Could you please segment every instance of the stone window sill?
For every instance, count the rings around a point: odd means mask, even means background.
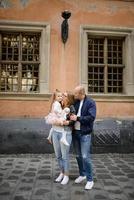
[[[117,94],[89,94],[86,96],[88,96],[94,99],[95,101],[100,102],[133,102],[134,104],[134,95]]]
[[[0,93],[0,100],[18,100],[22,101],[22,100],[26,101],[24,100],[29,101],[45,101],[43,100],[47,101],[49,100],[52,94],[50,93],[43,94],[35,93],[15,93],[17,94],[13,93]]]

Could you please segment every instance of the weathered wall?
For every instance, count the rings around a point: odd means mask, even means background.
[[[91,25],[102,25],[125,27],[134,27],[134,1],[96,0],[5,0],[7,1],[1,0],[0,3],[0,20],[16,20],[36,22],[46,22],[50,24],[51,28],[50,55],[50,92],[54,91],[57,88],[63,90],[72,90],[79,82],[79,47],[80,25],[84,24]],[[41,117],[48,112],[49,102],[47,101],[34,101],[0,100],[0,117],[26,117]],[[98,113],[98,118],[111,116],[112,117],[134,117],[134,103],[125,102],[120,104],[120,101],[115,103],[103,101],[97,101]],[[61,33],[60,29],[63,18],[61,16],[61,12],[64,10],[70,10],[72,14],[71,18],[69,20],[69,38],[65,46],[65,48],[61,40]]]

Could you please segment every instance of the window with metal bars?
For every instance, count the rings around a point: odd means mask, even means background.
[[[39,76],[40,54],[40,33],[24,32],[26,33],[20,32],[1,32],[0,35],[0,92],[29,92],[27,93],[34,92],[39,92]]]
[[[97,37],[92,37],[88,34],[88,92],[93,93],[123,93],[123,70],[124,66],[123,61],[123,43],[124,39],[123,38]]]

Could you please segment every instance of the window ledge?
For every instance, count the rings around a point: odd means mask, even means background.
[[[50,93],[43,94],[37,93],[0,93],[0,100],[18,100],[22,101],[20,100],[33,101],[43,101],[41,100],[45,101],[48,101],[50,98],[52,94]]]
[[[33,101],[41,101],[43,100],[48,101],[50,98],[52,94],[50,93],[43,94],[35,93],[6,93],[2,92],[4,93],[0,93],[0,100],[18,100],[22,101],[20,100]],[[134,95],[127,95],[112,94],[114,95],[110,94],[96,94],[90,93],[92,94],[87,94],[87,96],[92,98],[97,102],[134,102]]]
[[[86,95],[94,99],[95,101],[100,102],[133,102],[134,104],[134,95],[130,95],[118,94],[90,94]]]

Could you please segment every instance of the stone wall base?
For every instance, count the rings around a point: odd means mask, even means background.
[[[0,154],[6,154],[29,153],[53,153],[53,146],[47,142],[46,138],[47,138],[50,128],[50,126],[45,123],[44,119],[23,119],[0,119]],[[94,153],[134,153],[134,119],[118,120],[120,119],[105,119],[101,120],[96,120],[94,127],[94,131],[92,134],[92,145],[91,152]],[[71,151],[73,151],[73,147],[71,147]]]

